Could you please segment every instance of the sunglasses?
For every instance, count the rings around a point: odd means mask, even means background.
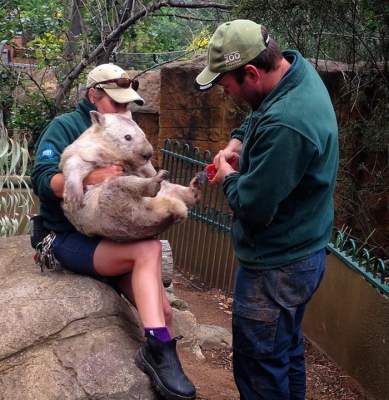
[[[115,84],[120,88],[126,88],[126,89],[131,87],[133,90],[137,91],[139,87],[139,81],[135,79],[123,78],[116,78],[118,79],[114,79],[98,82],[93,85],[93,87],[96,87],[97,85],[114,83]]]

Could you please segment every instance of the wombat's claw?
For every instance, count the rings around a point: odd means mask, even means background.
[[[198,189],[199,189],[202,184],[206,182],[203,182],[203,179],[206,179],[206,175],[204,176],[205,175],[201,172],[197,174],[196,175],[196,176],[192,178],[192,179],[190,182],[190,187],[197,190]]]
[[[195,187],[198,188],[203,185],[207,182],[207,176],[205,172],[203,171],[199,172],[198,172],[195,177],[191,180],[190,185],[191,187]]]
[[[200,174],[197,174],[190,182],[189,188],[191,189],[193,201],[194,203],[193,205],[199,202],[201,197],[201,191],[200,189],[202,184],[201,180],[201,176],[199,177]]]
[[[165,180],[168,178],[169,174],[170,173],[166,170],[161,169],[161,170],[158,171],[157,176],[160,180],[160,181]]]
[[[83,200],[83,192],[76,191],[70,190],[65,190],[64,195],[64,201],[71,212],[75,211],[76,210],[82,206]]]

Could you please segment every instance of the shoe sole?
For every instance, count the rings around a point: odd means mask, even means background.
[[[158,376],[156,372],[150,364],[145,358],[141,347],[138,351],[135,357],[135,362],[136,366],[150,377],[153,386],[156,390],[164,399],[169,400],[192,400],[196,399],[196,394],[193,396],[183,396],[175,393],[166,388]]]

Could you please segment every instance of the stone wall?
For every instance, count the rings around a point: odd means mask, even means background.
[[[161,83],[159,144],[161,147],[167,138],[181,139],[204,150],[208,149],[214,152],[220,149],[228,142],[230,133],[233,128],[239,125],[244,117],[244,112],[237,107],[231,100],[225,97],[221,88],[217,88],[205,93],[201,93],[194,88],[194,80],[205,64],[205,59],[201,57],[192,61],[171,63],[161,69]]]
[[[145,101],[145,105],[141,106],[134,104],[131,105],[131,109],[134,119],[143,130],[153,147],[155,152],[154,155],[153,163],[158,164],[158,159],[159,153],[158,148],[159,126],[160,89],[160,71],[151,71],[142,75],[139,79],[140,84],[138,92]],[[132,77],[136,75],[137,71],[130,71],[129,73]]]
[[[309,304],[305,314],[303,327],[305,335],[327,354],[351,376],[355,378],[374,399],[379,400],[388,399],[389,385],[388,374],[389,346],[388,342],[389,322],[389,300],[377,291],[358,273],[350,268],[335,254],[330,254],[327,259],[326,272],[320,287]]]

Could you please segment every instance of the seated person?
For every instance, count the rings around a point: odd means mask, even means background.
[[[113,279],[116,288],[135,304],[145,329],[146,341],[136,355],[136,364],[150,376],[158,392],[168,399],[195,399],[195,388],[183,372],[176,350],[176,339],[171,338],[168,327],[172,321],[172,311],[162,284],[161,271],[161,245],[159,240],[148,240],[125,243],[120,243],[99,237],[87,237],[76,231],[64,215],[60,205],[64,188],[64,178],[58,166],[62,151],[82,134],[91,125],[90,110],[97,110],[101,113],[120,113],[125,112],[129,103],[133,101],[143,105],[144,101],[132,87],[134,83],[120,67],[112,64],[104,64],[96,67],[88,74],[85,97],[80,101],[75,111],[56,117],[42,133],[37,143],[36,158],[32,174],[33,187],[40,200],[40,212],[45,229],[56,234],[52,246],[52,252],[63,268],[99,279]],[[95,169],[85,178],[84,185],[93,185],[123,174],[122,167],[113,165],[109,167]]]

